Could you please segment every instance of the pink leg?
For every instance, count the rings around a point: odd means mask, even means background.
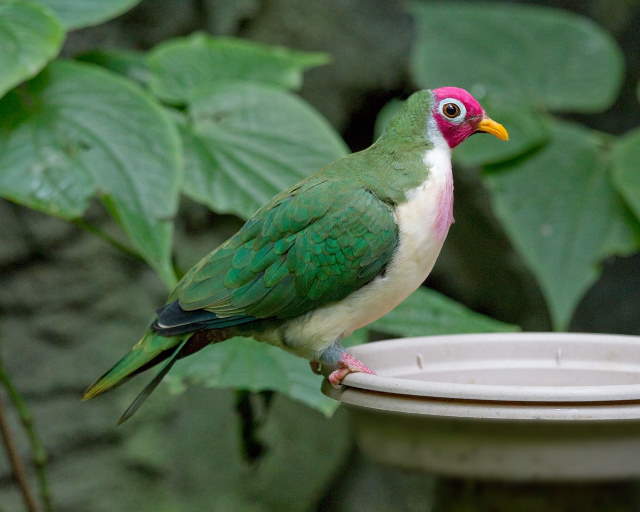
[[[321,375],[322,373],[321,369],[322,369],[321,363],[318,361],[309,361],[309,365],[313,373],[318,374],[316,375]]]
[[[375,374],[375,372],[369,368],[360,361],[347,352],[343,352],[338,363],[338,368],[331,373],[328,377],[329,382],[335,387],[337,388],[341,385],[342,381],[349,373],[362,372],[362,373]]]

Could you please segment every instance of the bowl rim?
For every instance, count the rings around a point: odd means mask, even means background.
[[[334,388],[325,380],[322,385],[322,390],[325,395],[339,401],[348,407],[388,414],[419,416],[426,419],[444,419],[477,421],[529,423],[533,422],[570,423],[574,422],[599,423],[636,423],[640,418],[640,402],[576,403],[494,402],[451,399],[440,399],[432,397],[397,395],[344,386],[339,390]]]
[[[586,403],[634,402],[640,400],[640,384],[555,386],[551,385],[503,385],[475,384],[422,380],[392,376],[351,373],[344,378],[343,386],[376,392],[408,396],[491,402]],[[383,358],[385,354],[402,346],[403,350],[414,351],[425,348],[451,347],[454,343],[458,349],[465,344],[490,343],[497,349],[503,344],[511,353],[520,347],[550,352],[545,363],[552,365],[557,350],[579,348],[581,353],[598,355],[598,351],[610,351],[616,348],[638,349],[638,360],[634,362],[592,360],[592,362],[612,370],[640,371],[640,336],[611,334],[534,332],[498,333],[441,335],[384,340],[351,347],[348,351],[368,365],[368,360]],[[505,364],[511,360],[504,358]]]

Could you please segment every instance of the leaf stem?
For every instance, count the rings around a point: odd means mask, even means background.
[[[3,365],[2,359],[0,359],[0,382],[5,389],[12,404],[18,413],[21,424],[27,435],[31,449],[33,462],[39,489],[40,497],[45,511],[50,512],[53,510],[46,471],[47,458],[47,454],[43,444],[35,428],[32,415],[27,406],[25,401],[19,393],[11,381]],[[34,510],[38,508],[30,508],[25,497],[25,503],[29,511]],[[24,495],[25,490],[20,482],[20,485]],[[5,446],[7,442],[5,438]]]
[[[72,221],[74,225],[100,238],[116,249],[138,260],[145,261],[141,255],[134,249],[119,241],[101,229],[81,218],[77,218]]]
[[[252,400],[253,393],[240,389],[236,391],[236,411],[239,417],[241,428],[241,447],[244,458],[248,463],[253,464],[257,463],[264,454],[266,449],[265,445],[259,437],[258,432],[261,422],[258,416],[255,405]]]
[[[4,404],[0,397],[0,432],[12,470],[14,478],[21,492],[26,509],[30,512],[38,512],[38,507],[30,489],[23,463],[15,446],[4,412]]]

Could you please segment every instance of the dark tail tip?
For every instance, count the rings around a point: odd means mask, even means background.
[[[157,387],[178,359],[181,351],[187,342],[188,338],[181,343],[168,360],[154,377],[143,389],[123,413],[117,421],[117,425],[121,425],[134,415],[134,414]]]

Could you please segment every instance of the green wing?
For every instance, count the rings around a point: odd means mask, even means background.
[[[394,253],[399,237],[391,206],[381,201],[369,191],[334,179],[318,177],[307,180],[274,198],[271,203],[261,209],[230,239],[194,266],[178,285],[170,300],[178,300],[184,310],[206,309],[221,317],[241,315],[259,318],[292,318],[328,303],[340,300],[361,287],[382,272]]]

